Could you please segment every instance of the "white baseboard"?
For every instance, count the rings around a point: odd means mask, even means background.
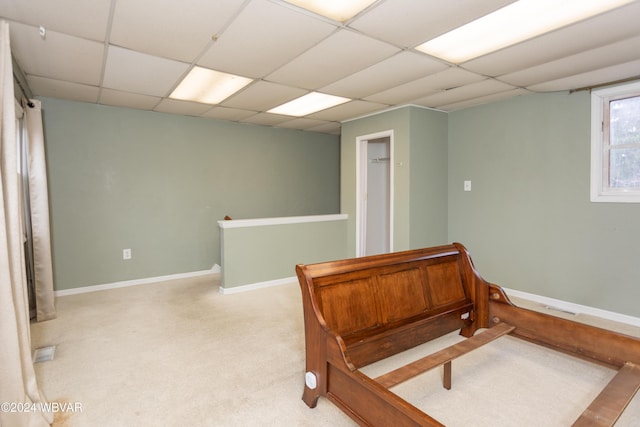
[[[275,286],[291,283],[298,281],[296,276],[291,277],[267,281],[244,285],[229,288],[225,288],[222,286],[220,286],[219,292],[226,295],[248,291]]]
[[[503,288],[507,295],[542,304],[552,309],[578,314],[585,314],[613,321],[640,327],[640,318],[560,300],[507,288]],[[220,273],[221,269],[216,263],[210,270],[206,270],[155,277],[131,280],[105,284],[87,286],[56,291],[53,294],[57,297],[119,288],[172,280],[188,278]],[[226,295],[292,283],[297,281],[296,275],[285,278],[226,288],[220,285],[219,292]]]
[[[507,288],[503,288],[507,295],[528,300],[549,307],[550,309],[563,311],[568,313],[589,315],[617,322],[640,327],[640,318],[600,309],[533,294]],[[285,284],[297,281],[297,276],[291,277],[228,288],[220,287],[220,293],[225,294],[231,294],[243,292]]]
[[[600,309],[555,299],[506,288],[503,288],[507,295],[528,300],[550,307],[548,308],[576,314],[585,314],[613,321],[640,327],[640,318]]]
[[[117,282],[107,284],[93,285],[69,289],[55,291],[54,294],[57,297],[106,290],[119,288],[146,284],[171,280],[188,278],[202,276],[212,274],[218,274],[220,271],[220,266],[216,264],[210,270],[206,270],[168,275],[163,276],[139,279]]]

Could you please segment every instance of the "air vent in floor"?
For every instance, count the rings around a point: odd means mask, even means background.
[[[33,357],[34,363],[44,362],[53,360],[55,352],[55,346],[48,346],[46,347],[39,348],[34,351]]]
[[[564,309],[552,306],[547,305],[546,307],[545,305],[545,309],[549,310],[556,311],[564,313],[571,315],[577,315],[577,313]]]

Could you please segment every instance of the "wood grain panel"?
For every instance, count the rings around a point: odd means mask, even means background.
[[[465,294],[458,262],[453,261],[444,263],[430,265],[426,267],[428,280],[428,286],[432,303],[436,307],[462,300],[465,298]]]
[[[322,287],[317,290],[319,298],[319,305],[328,326],[339,335],[348,335],[354,332],[373,327],[379,324],[374,290],[371,277],[366,279],[355,280],[345,283]]]
[[[390,273],[382,274],[377,277],[378,291],[378,300],[380,305],[381,323],[387,323],[417,315],[425,311],[428,307],[424,293],[420,268],[413,268]]]

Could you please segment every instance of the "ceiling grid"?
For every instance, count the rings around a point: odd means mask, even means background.
[[[13,54],[34,95],[247,123],[339,134],[342,122],[409,104],[448,112],[532,92],[563,91],[629,78],[640,74],[640,0],[458,64],[450,63],[416,50],[418,45],[510,4],[514,0],[458,0],[450,3],[439,0],[378,0],[346,22],[333,21],[279,0],[94,0],[90,2],[83,0],[3,0],[0,5],[0,18],[9,21]],[[168,97],[194,66],[254,79],[244,89],[215,105],[172,99]],[[352,99],[344,104],[300,117],[268,113],[272,108],[313,91]],[[46,28],[46,38],[39,35],[39,27]]]

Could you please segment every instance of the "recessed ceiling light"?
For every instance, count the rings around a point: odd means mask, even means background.
[[[195,66],[187,75],[174,91],[171,93],[170,98],[198,102],[208,104],[218,104],[253,81],[252,79]]]
[[[519,0],[494,12],[444,34],[417,47],[416,49],[436,57],[455,63],[461,63],[471,59],[500,49],[604,12],[631,2],[632,0]]]
[[[321,15],[340,22],[345,22],[375,2],[377,0],[352,0],[348,1],[344,0],[286,0],[287,2]]]
[[[338,105],[350,101],[350,99],[316,92],[312,92],[267,111],[269,113],[286,115],[300,117]]]

